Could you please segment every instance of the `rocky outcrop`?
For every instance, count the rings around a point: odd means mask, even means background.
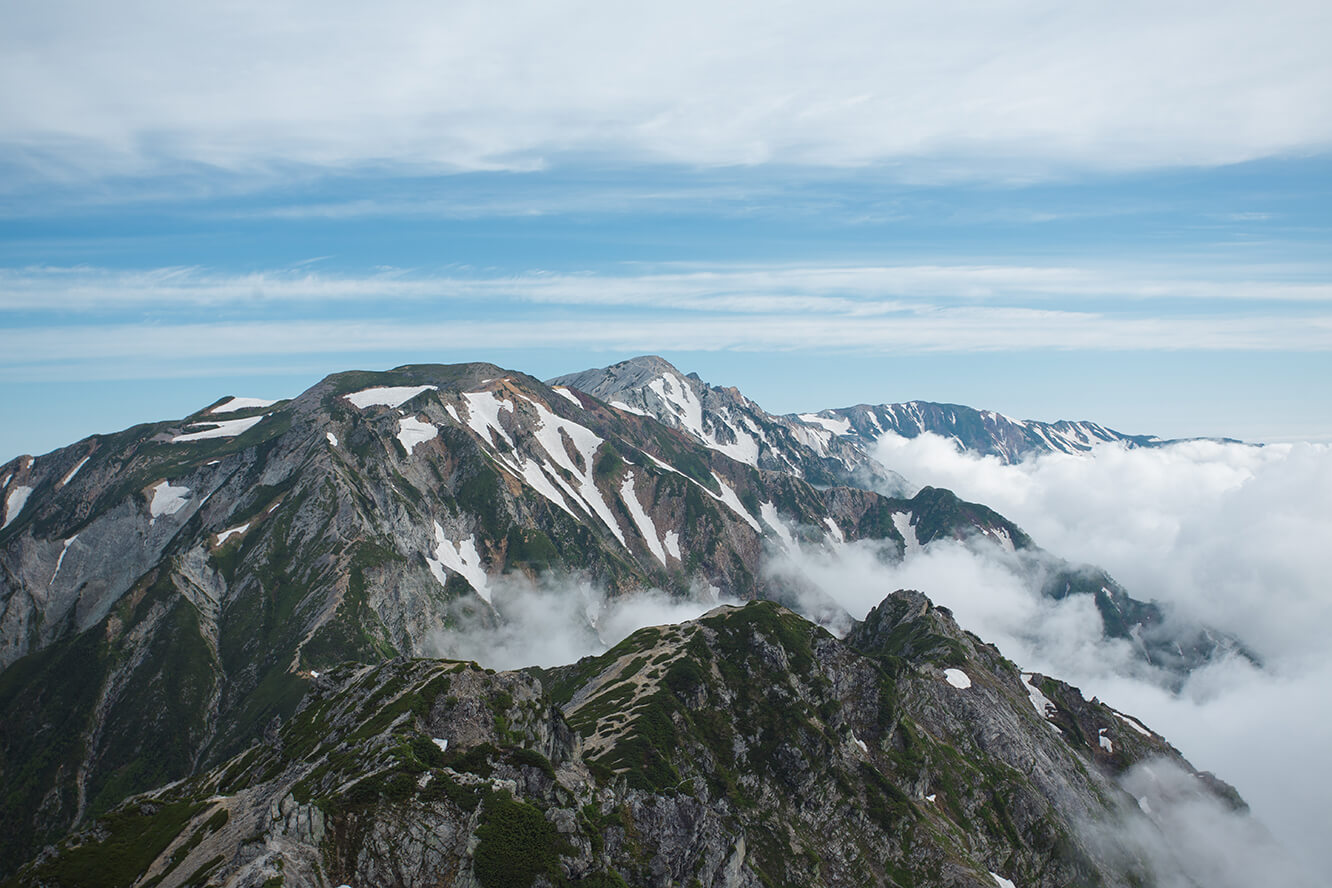
[[[959,629],[948,614],[917,593],[899,592],[889,597],[842,641],[772,602],[720,608],[693,622],[640,630],[604,655],[552,670],[493,673],[468,663],[401,659],[371,668],[340,667],[313,680],[300,709],[269,744],[257,745],[205,774],[129,801],[20,871],[18,885],[281,885],[671,886],[994,886],[997,877],[1034,888],[1087,884],[1152,885],[1152,873],[1085,829],[1142,816],[1114,777],[1135,763],[1162,760],[1193,774],[1176,752],[1143,725],[1046,678],[1023,675],[995,649]],[[1221,804],[1241,805],[1228,786],[1208,782]],[[1038,706],[1033,682],[1049,695]]]
[[[623,406],[488,364],[407,366],[381,373],[336,373],[293,400],[230,410],[229,398],[185,418],[132,428],[0,467],[0,769],[10,793],[0,816],[0,876],[82,820],[104,813],[127,795],[213,767],[291,718],[314,676],[344,662],[370,664],[439,652],[439,638],[458,625],[494,626],[502,618],[492,599],[500,589],[554,575],[576,577],[615,598],[646,591],[792,602],[811,598],[797,573],[764,570],[767,555],[865,542],[892,558],[933,540],[990,540],[1014,551],[1038,552],[1022,531],[992,511],[929,487],[909,499],[833,484],[857,466],[826,431],[771,418],[744,397],[644,360],[633,393],[580,381]],[[1139,633],[1148,654],[1152,613],[1110,582],[1076,585],[1057,570],[1048,577],[1051,594],[1097,594],[1112,633]]]

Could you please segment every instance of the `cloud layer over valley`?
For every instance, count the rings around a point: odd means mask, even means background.
[[[996,546],[942,542],[909,555],[900,566],[887,565],[866,547],[831,556],[803,556],[800,567],[857,617],[893,587],[915,587],[955,611],[960,623],[998,646],[1022,667],[1054,674],[1138,718],[1170,740],[1196,765],[1231,781],[1282,841],[1319,872],[1332,865],[1323,837],[1332,833],[1332,765],[1326,754],[1332,746],[1332,600],[1327,581],[1332,575],[1332,447],[1311,444],[1254,446],[1193,441],[1154,449],[1097,448],[1091,456],[1048,455],[1013,466],[960,452],[951,441],[928,435],[915,439],[890,438],[881,443],[880,459],[913,481],[952,489],[966,499],[986,503],[1019,524],[1042,546],[1059,556],[1104,567],[1137,598],[1158,600],[1188,617],[1234,635],[1261,659],[1261,669],[1241,658],[1227,659],[1194,673],[1177,696],[1135,673],[1127,643],[1099,641],[1099,620],[1090,602],[1041,600],[1034,592],[1013,557]]]

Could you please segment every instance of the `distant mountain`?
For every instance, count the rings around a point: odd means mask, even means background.
[[[1170,442],[1148,435],[1128,435],[1092,422],[1016,420],[995,412],[958,405],[912,401],[898,404],[862,405],[798,415],[799,420],[820,425],[839,438],[873,452],[873,448],[884,434],[893,433],[909,439],[928,432],[952,440],[962,448],[977,454],[999,457],[1005,463],[1017,463],[1030,456],[1056,452],[1085,453],[1098,444],[1115,443],[1128,447],[1156,447]]]
[[[791,474],[817,485],[847,484],[894,495],[902,495],[909,487],[904,479],[869,457],[859,442],[845,440],[828,432],[823,426],[794,417],[769,414],[734,388],[711,386],[694,374],[685,375],[659,356],[642,356],[607,367],[559,376],[548,383],[581,391],[625,411],[650,417],[733,459],[761,469]]]
[[[940,539],[985,540],[1032,561],[1034,582],[1052,596],[1093,595],[1109,635],[1135,640],[1144,658],[1182,673],[1209,658],[1217,644],[1201,630],[1187,643],[1156,634],[1163,616],[1154,604],[1134,600],[1108,576],[1043,554],[1021,529],[991,510],[929,486],[908,499],[866,489],[901,481],[819,426],[766,414],[734,390],[720,390],[653,364],[618,407],[567,385],[552,386],[487,363],[334,374],[288,402],[227,398],[183,419],[143,425],[0,467],[0,768],[6,791],[0,815],[0,878],[76,824],[87,823],[135,793],[218,767],[291,719],[322,674],[348,662],[366,665],[437,654],[448,634],[502,622],[491,600],[510,583],[572,576],[622,598],[652,589],[680,597],[763,599],[809,607],[819,590],[797,576],[763,569],[772,554],[872,542],[887,559]],[[819,615],[846,627],[850,618],[826,600]]]
[[[1117,443],[1127,447],[1155,447],[1173,442],[1150,435],[1128,435],[1092,422],[1015,420],[993,411],[921,401],[827,409],[812,413],[777,415],[768,413],[734,389],[710,386],[693,373],[686,375],[658,356],[641,356],[606,367],[557,377],[548,382],[583,391],[622,409],[647,414],[732,457],[763,468],[796,473],[818,484],[833,481],[897,494],[910,489],[909,482],[874,458],[879,440],[889,433],[912,439],[927,432],[956,441],[963,449],[1012,463],[1047,452],[1080,453],[1102,443]]]
[[[841,641],[775,603],[722,607],[693,622],[639,630],[605,654],[563,668],[494,673],[465,662],[399,659],[371,669],[344,665],[314,678],[299,710],[261,744],[182,782],[136,798],[89,825],[18,874],[15,886],[308,886],[353,885],[622,888],[629,885],[692,885],[710,888],[908,886],[1063,888],[1070,885],[1135,886],[1159,884],[1140,837],[1175,838],[1152,815],[1180,802],[1165,775],[1179,773],[1188,801],[1243,816],[1244,804],[1229,786],[1193,768],[1149,728],[1051,678],[1024,674],[918,593],[898,592],[888,598]],[[1162,777],[1132,794],[1120,780],[1136,764]]]

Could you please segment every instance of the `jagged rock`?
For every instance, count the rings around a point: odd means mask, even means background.
[[[1039,712],[1018,669],[917,592],[896,592],[841,640],[772,602],[718,608],[694,622],[639,630],[607,653],[556,669],[493,673],[465,662],[400,659],[370,669],[339,666],[281,729],[282,746],[257,745],[216,768],[126,803],[18,873],[16,885],[114,884],[171,888],[202,881],[245,888],[284,885],[662,886],[990,886],[993,873],[1030,888],[1091,884],[1122,886],[1150,884],[1151,872],[1084,831],[1087,825],[1143,817],[1113,777],[1131,764],[1160,759],[1195,774],[1171,747],[1139,724],[1108,759],[1080,736],[1129,718],[1050,680],[1035,677],[1053,701]],[[1239,804],[1231,789],[1215,785],[1222,803]]]
[[[1021,529],[986,508],[929,487],[908,499],[833,484],[857,480],[872,468],[818,425],[770,417],[734,390],[713,388],[646,359],[634,366],[641,400],[622,410],[598,399],[620,393],[585,380],[586,394],[487,364],[406,366],[385,373],[336,373],[292,400],[215,412],[225,401],[186,417],[93,437],[37,458],[21,457],[0,468],[5,522],[0,534],[0,765],[9,795],[0,816],[0,878],[80,822],[104,813],[129,795],[218,766],[280,724],[269,744],[277,747],[303,698],[329,690],[327,672],[345,661],[367,664],[442,652],[451,626],[497,626],[496,587],[553,574],[576,576],[616,597],[657,589],[682,598],[702,590],[736,599],[815,600],[817,592],[795,575],[764,570],[768,553],[866,543],[899,558],[909,546],[950,539],[1004,541],[1017,553],[1039,553]],[[1151,644],[1156,613],[1102,576],[1056,569],[1040,576],[1052,595],[1095,594],[1110,633],[1142,640],[1145,657],[1174,646]],[[1202,635],[1197,645],[1180,649],[1179,669],[1207,658],[1212,643]],[[849,617],[828,600],[819,618],[846,623]],[[556,722],[545,755],[561,762]],[[674,424],[637,414],[652,409]]]

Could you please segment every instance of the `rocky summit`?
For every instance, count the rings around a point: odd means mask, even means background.
[[[842,641],[771,601],[717,609],[692,622],[641,629],[601,656],[556,669],[496,673],[464,662],[400,658],[375,666],[341,665],[314,678],[295,715],[258,745],[184,781],[138,796],[82,829],[18,872],[17,885],[476,885],[485,888],[548,886],[995,886],[1143,885],[1153,878],[1131,848],[1089,840],[1086,826],[1149,820],[1151,799],[1130,797],[1113,779],[1140,761],[1170,762],[1193,776],[1221,805],[1242,807],[1231,788],[1189,767],[1165,741],[1131,719],[1043,675],[1026,675],[915,592],[893,593]]]
[[[1097,604],[1107,635],[1132,641],[1143,662],[1178,678],[1231,643],[1200,627],[1180,628],[1094,567],[1064,563],[999,514],[935,487],[916,487],[876,459],[854,415],[772,416],[735,390],[713,387],[653,357],[545,382],[486,363],[334,374],[291,401],[224,398],[187,417],[136,427],[0,466],[0,821],[0,878],[27,885],[666,885],[1151,884],[1151,875],[1130,851],[1087,838],[1086,824],[1144,815],[1115,780],[1137,762],[1159,756],[1192,773],[1159,736],[1051,679],[1024,675],[919,595],[894,594],[859,623],[796,571],[769,571],[772,559],[863,544],[888,561],[939,541],[990,547],[1023,566],[1032,585],[1048,596],[1086,595]],[[469,662],[435,660],[459,634],[503,627],[506,589],[572,576],[619,602],[653,594],[675,600],[752,602],[678,625],[639,630],[601,656],[568,666],[495,673]],[[1241,804],[1221,783],[1201,782],[1229,807]],[[840,640],[783,605],[837,630]]]

